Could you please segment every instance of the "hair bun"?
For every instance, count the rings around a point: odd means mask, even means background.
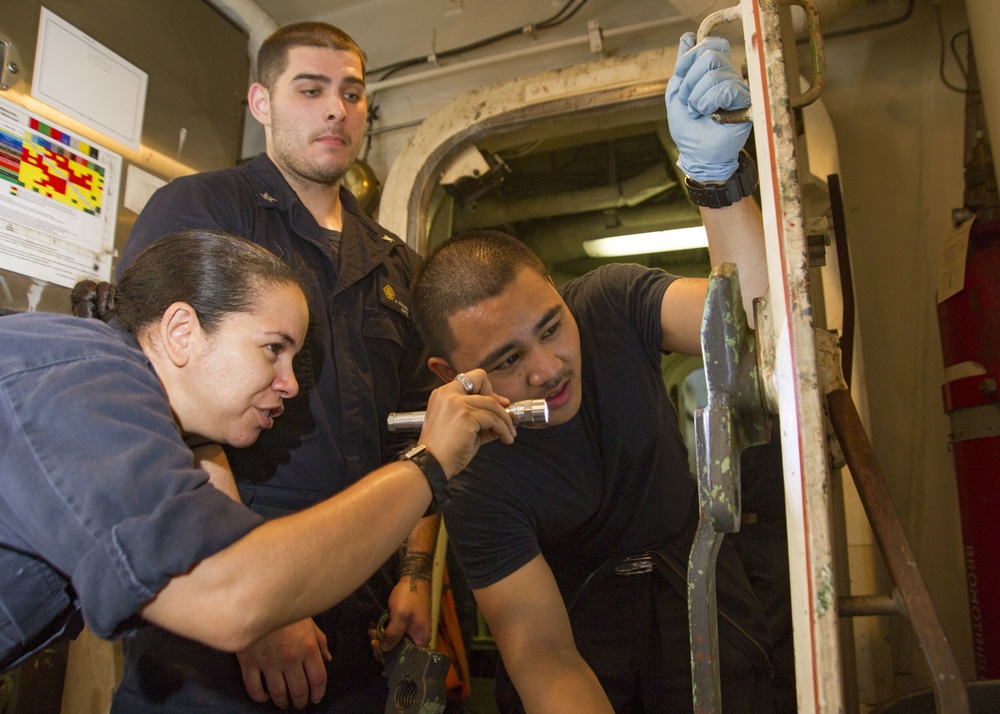
[[[83,280],[74,287],[71,294],[72,313],[79,317],[96,318],[106,322],[112,317],[115,306],[115,285],[108,282],[100,282],[92,280]]]

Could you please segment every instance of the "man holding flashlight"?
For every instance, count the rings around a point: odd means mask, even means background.
[[[446,242],[422,265],[415,286],[418,327],[433,356],[428,365],[443,380],[478,366],[486,371],[495,390],[513,401],[544,397],[551,413],[548,428],[521,429],[517,444],[503,451],[486,447],[451,485],[451,504],[444,512],[450,538],[499,649],[503,662],[496,681],[500,712],[691,712],[692,706],[686,596],[686,562],[697,519],[696,485],[688,472],[686,453],[660,371],[662,352],[700,353],[700,327],[707,288],[706,279],[679,278],[635,265],[606,265],[555,290],[541,261],[514,236],[482,230]],[[692,199],[701,206],[713,263],[736,262],[746,304],[766,290],[767,280],[760,213],[750,195],[756,186],[755,166],[742,149],[750,126],[716,124],[708,115],[718,109],[734,109],[749,104],[749,91],[729,61],[727,42],[713,37],[695,47],[693,35],[684,35],[667,95],[669,122]],[[731,545],[724,540],[717,564],[722,700],[725,712],[771,711],[769,644],[763,614]]]

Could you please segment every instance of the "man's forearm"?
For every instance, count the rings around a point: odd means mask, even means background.
[[[754,326],[754,319],[752,301],[766,292],[768,285],[768,273],[761,211],[752,197],[747,197],[730,206],[722,208],[702,208],[701,213],[708,237],[712,264],[733,263],[737,265],[741,291],[750,325]]]
[[[527,714],[612,714],[613,709],[597,677],[578,653],[574,650],[561,652],[543,651],[533,652],[518,660],[508,671],[521,699]],[[572,696],[567,696],[567,692],[572,692]]]
[[[435,514],[422,519],[417,524],[404,542],[400,552],[400,564],[399,581],[409,580],[409,589],[414,592],[418,589],[418,581],[423,580],[430,585],[433,573],[433,564],[436,547],[440,521],[440,516]]]
[[[595,674],[577,650],[571,625],[562,596],[551,570],[540,553],[516,572],[491,585],[474,591],[477,602],[493,634],[507,670],[527,711],[533,714],[565,713],[570,714],[611,714],[612,708]]]

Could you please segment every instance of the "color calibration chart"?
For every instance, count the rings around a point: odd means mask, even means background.
[[[65,287],[71,287],[83,277],[110,280],[122,157],[104,148],[84,140],[13,103],[0,99],[0,267]]]

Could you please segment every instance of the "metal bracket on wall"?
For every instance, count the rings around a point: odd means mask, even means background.
[[[5,36],[0,33],[0,59],[2,59],[2,64],[0,64],[0,90],[6,91],[15,85],[20,79],[23,72],[18,51],[14,43]]]

